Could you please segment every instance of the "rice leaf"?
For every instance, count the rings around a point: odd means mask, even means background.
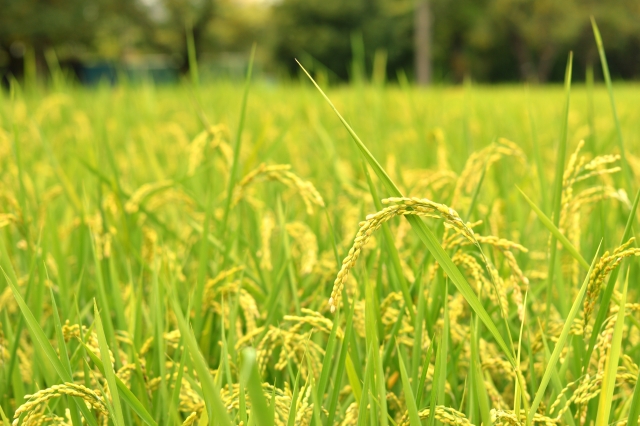
[[[534,400],[527,416],[527,424],[532,424],[533,416],[537,411],[538,407],[541,402],[558,360],[567,340],[574,319],[576,318],[581,306],[589,281],[590,275],[597,261],[600,248],[599,246],[585,279],[566,319],[563,328],[555,346],[535,395]]]
[[[242,379],[248,390],[252,408],[251,415],[258,426],[274,426],[273,412],[269,407],[262,389],[262,383],[260,377],[256,360],[256,351],[252,348],[246,348],[243,352]]]
[[[210,419],[214,419],[219,424],[223,426],[231,426],[231,422],[228,417],[226,409],[221,399],[219,392],[206,362],[199,349],[196,339],[183,314],[177,299],[174,294],[170,299],[173,306],[173,311],[175,315],[181,335],[185,341],[187,347],[193,360],[196,371],[200,380],[204,396],[205,403]]]
[[[398,360],[402,383],[405,400],[407,407],[407,411],[409,416],[410,426],[421,426],[421,423],[417,408],[416,401],[415,401],[413,392],[411,388],[410,380],[403,361],[402,356],[398,356]],[[400,350],[397,348],[398,354]]]
[[[425,279],[423,277],[423,268],[420,268],[416,277],[415,283],[418,288],[417,314],[415,318],[414,327],[414,339],[415,343],[412,351],[411,364],[411,378],[413,385],[413,391],[417,396],[419,380],[420,355],[422,351],[422,346],[424,329],[423,325],[426,317],[426,302],[424,294]],[[417,399],[418,404],[421,402]]]
[[[196,51],[193,32],[193,28],[190,21],[188,21],[185,27],[187,46],[188,59],[189,71],[192,84],[196,87],[198,87],[200,82],[199,79],[198,65],[196,55]]]
[[[295,381],[293,387],[293,392],[291,400],[291,404],[289,408],[289,414],[287,422],[287,426],[295,426],[296,417],[297,409],[297,404],[299,393],[299,385],[301,370],[299,369],[296,375]]]
[[[479,325],[477,317],[472,318],[471,335],[471,339],[470,343],[471,349],[471,366],[473,370],[473,383],[470,384],[474,387],[474,389],[480,411],[481,418],[484,425],[491,425],[492,421],[490,413],[490,408],[489,399],[484,380],[482,368],[481,368],[478,344],[479,330]]]
[[[11,423],[4,412],[1,406],[0,407],[0,417],[2,420],[2,426],[11,426]]]
[[[175,422],[179,417],[179,402],[180,392],[182,385],[182,380],[185,366],[187,358],[187,352],[186,348],[184,344],[182,344],[182,348],[175,382],[170,401],[171,405],[171,410]]]
[[[377,331],[378,328],[377,323],[378,316],[374,306],[375,300],[372,286],[365,286],[365,318],[366,338],[367,344],[373,347],[371,354],[375,379],[373,384],[376,390],[377,404],[380,408],[380,415],[379,420],[381,425],[385,426],[388,425],[387,397],[384,379],[384,372],[379,351],[379,343]]]
[[[613,402],[613,395],[621,351],[627,294],[629,278],[629,268],[628,270],[619,304],[619,308],[610,346],[607,355],[601,389],[595,426],[605,426],[609,424],[609,420],[611,409]]]
[[[602,39],[599,29],[593,16],[590,16],[591,23],[601,62],[603,74],[607,88],[608,93],[615,125],[618,145],[620,152],[622,168],[627,187],[629,191],[633,191],[634,187],[634,181],[633,174],[626,155],[621,127],[618,116],[616,107],[611,79],[606,56]]]
[[[560,231],[557,227],[531,199],[518,187],[519,191],[537,215],[542,223],[563,246],[567,251],[585,270],[589,270],[589,265],[575,247]]]
[[[344,373],[346,359],[351,341],[351,337],[353,332],[353,316],[355,309],[355,299],[353,303],[348,309],[346,313],[346,321],[344,333],[344,337],[340,351],[340,356],[336,367],[335,380],[331,391],[328,397],[329,401],[329,405],[326,424],[333,424],[335,416],[341,389],[341,385]]]
[[[206,201],[206,209],[199,250],[198,266],[195,290],[193,304],[195,312],[194,319],[194,333],[197,339],[201,335],[203,316],[201,311],[204,294],[205,282],[208,267],[208,252],[209,232],[211,220],[213,212],[212,192],[208,191]]]
[[[444,339],[443,334],[441,334],[436,352],[436,362],[434,368],[434,374],[430,396],[430,401],[429,406],[430,410],[427,424],[430,426],[435,426],[435,417],[436,407],[438,403],[438,393],[442,377],[447,373],[443,371],[442,364],[443,352],[443,343]]]
[[[118,389],[115,378],[115,373],[109,355],[109,349],[103,327],[99,311],[95,299],[94,301],[94,312],[96,325],[96,329],[102,360],[105,367],[105,375],[109,391],[112,396],[112,403],[114,412],[110,412],[112,420],[116,426],[124,426],[125,424]],[[117,353],[117,348],[114,348],[114,353]]]
[[[157,423],[127,386],[118,376],[115,376],[115,381],[119,391],[121,393],[122,397],[127,403],[140,417],[144,422],[150,426],[157,426]],[[102,374],[106,376],[106,374],[102,360],[81,340],[81,345],[85,352],[91,359],[91,360]]]
[[[639,373],[636,382],[628,416],[627,426],[637,426],[640,415],[640,371]]]
[[[422,398],[425,387],[428,370],[433,353],[434,343],[434,337],[433,335],[430,341],[431,342],[427,350],[422,367],[420,377],[417,388],[416,399],[418,407],[422,405]]]
[[[226,191],[226,197],[223,216],[221,224],[221,241],[225,241],[225,236],[227,229],[228,216],[230,211],[233,192],[236,182],[239,166],[240,152],[246,112],[249,91],[256,48],[255,42],[252,47],[249,63],[247,71],[244,90],[242,100],[238,127],[236,131],[235,139],[233,149],[234,154]]]
[[[540,191],[540,202],[543,211],[548,211],[546,191],[547,189],[547,185],[540,146],[538,138],[536,123],[531,106],[530,97],[530,89],[528,85],[526,87],[527,113],[529,120],[529,124],[531,131],[531,139],[533,147],[533,155],[536,167],[536,172],[538,179]]]
[[[369,414],[371,414],[373,417],[376,413],[368,409],[370,398],[370,388],[371,378],[373,375],[373,365],[372,356],[373,347],[369,346],[367,353],[367,361],[365,365],[364,383],[363,384],[362,397],[358,402],[359,406],[358,419],[358,425],[365,425]],[[373,405],[373,401],[371,401],[371,405]]]
[[[560,395],[560,402],[564,407],[568,402],[566,396],[562,392],[565,386],[560,379],[561,374],[563,378],[567,372],[563,373],[563,367],[568,366],[567,362],[564,363],[559,372],[556,367],[551,370],[551,383],[556,394]],[[541,335],[544,351],[545,361],[551,360],[551,353],[549,349],[548,342],[546,335],[542,331]],[[563,416],[564,420],[568,426],[575,426],[575,422],[573,418],[572,408],[568,407]],[[539,327],[542,330],[542,326]]]
[[[363,392],[357,372],[352,360],[349,354],[347,354],[346,361],[345,365],[348,379],[354,396],[357,402],[362,400],[362,392]]]
[[[56,335],[56,339],[61,362],[71,376],[73,374],[65,341],[60,321],[59,314],[52,287],[50,289],[50,294],[52,306],[52,314],[54,321],[54,327]],[[77,405],[74,404],[70,404],[69,409],[73,426],[80,426],[81,424]],[[76,403],[83,403],[80,399]]]
[[[561,129],[555,161],[556,165],[555,180],[553,186],[553,201],[551,207],[551,215],[554,227],[558,229],[560,218],[563,187],[563,182],[567,144],[568,122],[569,117],[571,88],[572,68],[573,53],[570,51],[565,72],[565,101],[562,119]],[[557,249],[556,238],[556,234],[552,232],[550,244],[550,251],[546,283],[546,324],[548,324],[551,310],[552,298],[552,288],[554,280],[555,266]],[[584,268],[586,262],[580,262]]]

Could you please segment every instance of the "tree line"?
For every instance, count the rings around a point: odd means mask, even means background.
[[[4,0],[0,17],[0,74],[21,77],[28,71],[26,58],[31,58],[37,72],[46,72],[54,57],[63,67],[74,68],[87,63],[105,61],[117,62],[150,55],[161,55],[167,65],[182,73],[189,71],[188,48],[190,40],[201,63],[220,61],[232,54],[246,54],[254,41],[258,41],[258,59],[264,71],[273,75],[294,75],[299,71],[293,58],[299,58],[329,79],[339,81],[383,75],[391,79],[404,78],[420,83],[461,81],[467,78],[485,82],[519,81],[542,82],[561,80],[567,53],[573,49],[578,64],[586,67],[597,62],[597,49],[591,32],[590,17],[595,17],[602,33],[614,77],[628,79],[640,78],[640,3],[636,0],[457,0],[92,0]]]

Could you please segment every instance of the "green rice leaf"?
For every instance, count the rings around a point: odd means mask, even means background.
[[[116,426],[124,426],[125,424],[118,389],[116,382],[114,369],[109,356],[109,350],[100,314],[96,303],[94,299],[94,311],[96,326],[96,332],[98,336],[98,340],[103,364],[105,366],[104,371],[109,391],[112,396],[112,403],[114,412],[110,412],[112,420]],[[117,348],[114,348],[114,353],[117,353]]]
[[[626,152],[623,139],[621,127],[618,116],[615,102],[612,83],[609,70],[603,43],[597,24],[593,16],[591,16],[591,23],[601,62],[603,73],[609,97],[615,125],[618,145],[620,152],[623,175],[625,179],[628,190],[633,191],[634,187],[634,181],[633,174],[626,156]]]
[[[567,317],[564,325],[548,363],[535,396],[527,417],[527,424],[532,424],[533,416],[537,411],[539,405],[545,393],[546,389],[561,353],[565,345],[572,325],[582,305],[582,301],[586,292],[592,270],[597,261],[600,247],[598,249],[583,283]]]
[[[242,379],[248,390],[251,401],[251,415],[255,422],[259,426],[274,426],[274,412],[269,407],[264,394],[256,360],[256,351],[252,348],[246,348],[243,352]]]
[[[182,336],[193,360],[196,371],[200,380],[205,402],[210,419],[215,419],[218,424],[224,426],[232,426],[225,407],[221,399],[219,391],[215,383],[208,366],[200,350],[195,337],[182,312],[178,301],[174,294],[170,299],[173,305],[173,310]]]
[[[413,392],[411,388],[410,380],[403,361],[402,356],[398,356],[398,360],[402,383],[405,400],[407,407],[407,411],[409,416],[410,426],[421,426],[421,422],[419,416],[415,399]],[[399,353],[399,348],[397,348],[397,352]]]
[[[353,316],[355,309],[355,299],[353,304],[347,308],[345,303],[345,309],[349,309],[346,313],[346,322],[344,334],[344,338],[342,342],[342,346],[340,352],[339,351],[340,356],[337,363],[335,376],[336,378],[329,396],[329,401],[328,418],[326,424],[333,424],[336,412],[341,389],[341,385],[345,367],[346,359],[351,341],[351,337],[353,332]]]
[[[423,392],[424,392],[428,370],[433,353],[434,344],[433,335],[428,348],[424,359],[420,376],[420,379],[418,383],[416,397],[417,405],[421,407]]]
[[[73,374],[65,341],[60,321],[59,314],[52,287],[50,289],[50,294],[52,306],[52,314],[54,321],[54,327],[56,334],[56,339],[61,361],[71,376]],[[69,408],[72,421],[72,424],[76,426],[81,426],[81,422],[77,406],[71,403]],[[78,403],[83,403],[82,401],[78,401]]]
[[[610,346],[605,363],[604,375],[602,379],[601,389],[595,426],[605,426],[609,424],[609,419],[611,410],[616,379],[619,360],[620,359],[625,315],[625,307],[626,303],[629,278],[629,270],[628,270],[619,304],[619,308]]]
[[[157,422],[153,418],[138,399],[118,376],[115,376],[115,382],[122,397],[125,401],[140,417],[148,426],[157,426]],[[102,374],[106,376],[106,374],[102,360],[81,340],[81,344],[86,353],[91,359],[91,360]]]
[[[490,412],[490,408],[489,399],[480,362],[479,350],[478,346],[479,326],[477,317],[474,317],[472,321],[471,332],[471,340],[470,344],[471,348],[471,360],[473,371],[473,383],[470,385],[474,386],[483,425],[491,425],[492,423]]]
[[[640,415],[640,371],[639,373],[636,382],[632,399],[629,413],[627,422],[627,426],[637,426]]]
[[[234,146],[234,155],[229,178],[226,190],[226,197],[222,222],[220,229],[222,230],[222,236],[221,241],[225,241],[224,236],[227,230],[227,226],[228,218],[231,206],[232,196],[236,181],[239,167],[241,145],[247,106],[248,97],[252,74],[254,58],[255,56],[256,46],[255,43],[252,47],[242,100],[238,127],[236,131]]]
[[[563,246],[567,251],[585,270],[589,270],[589,265],[575,247],[560,231],[557,227],[531,199],[518,187],[519,191],[537,215],[542,223]]]
[[[363,392],[361,384],[354,365],[349,354],[347,354],[346,361],[346,370],[349,382],[356,401],[362,401],[362,392]]]
[[[555,179],[553,187],[552,218],[554,227],[558,229],[560,218],[565,164],[567,144],[568,124],[569,117],[571,88],[572,68],[573,53],[570,51],[565,72],[565,101],[561,127],[560,138],[558,142],[558,148],[555,161],[556,165]],[[550,251],[546,283],[546,320],[547,325],[550,316],[552,301],[552,288],[554,281],[555,266],[557,249],[556,238],[556,234],[552,232],[550,244]],[[584,268],[585,263],[579,261]]]
[[[301,371],[299,368],[293,387],[293,392],[291,400],[291,404],[289,408],[289,414],[287,422],[287,426],[295,426],[296,417],[297,409],[297,403],[300,390],[299,386]]]
[[[2,426],[11,426],[11,423],[4,412],[1,406],[0,407],[0,418],[2,421]]]

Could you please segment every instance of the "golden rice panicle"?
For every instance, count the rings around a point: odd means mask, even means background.
[[[42,100],[42,101],[35,112],[34,116],[36,123],[42,124],[46,118],[48,120],[59,121],[64,107],[73,103],[73,98],[67,94],[57,93],[48,96]]]
[[[325,207],[324,200],[315,187],[310,181],[306,181],[302,179],[295,174],[287,170],[282,173],[273,175],[275,178],[291,188],[296,188],[302,197],[306,207],[307,212],[310,216],[314,212],[313,205],[316,205],[320,207]]]
[[[312,272],[314,267],[317,262],[318,254],[318,245],[316,236],[310,228],[305,223],[298,221],[286,224],[286,229],[289,235],[293,238],[294,242],[292,249],[293,255],[300,258],[300,272],[302,275],[306,275]]]
[[[580,152],[584,145],[584,140],[580,140],[577,145],[575,150],[570,157],[564,172],[563,175],[563,189],[570,188],[573,184],[577,175],[580,171],[585,162],[585,158],[581,156],[578,162]]]
[[[230,277],[244,270],[246,268],[242,265],[223,270],[224,271],[219,272],[214,278],[208,280],[205,286],[204,293],[203,303],[206,304],[206,302],[209,297],[214,297],[211,293],[217,285],[225,280]]]
[[[191,412],[189,416],[187,416],[187,417],[182,424],[182,426],[190,426],[194,424],[198,419],[198,413],[194,411],[195,412]]]
[[[453,255],[452,260],[455,264],[464,268],[469,273],[476,285],[476,291],[480,291],[484,287],[490,288],[491,284],[484,274],[484,268],[480,265],[475,257],[467,253],[460,251],[458,251]],[[434,267],[434,274],[436,269]]]
[[[335,279],[329,302],[331,312],[334,313],[344,284],[348,278],[350,270],[354,267],[362,249],[367,243],[373,233],[385,222],[397,214],[397,206],[390,206],[377,213],[367,216],[366,220],[360,223],[360,227],[357,233],[352,246],[349,251],[347,256],[343,260],[341,268]]]
[[[61,417],[54,414],[46,414],[42,412],[32,414],[22,422],[22,426],[40,426],[44,425],[51,426],[71,426],[72,424],[70,417],[69,409],[66,409],[66,418]],[[18,422],[18,419],[15,419],[12,424],[17,426]],[[103,424],[106,424],[106,420],[102,420]],[[105,419],[106,417],[102,417]]]
[[[267,271],[271,271],[273,269],[271,259],[271,238],[275,225],[275,219],[273,214],[268,211],[262,217],[260,226],[261,246],[258,256],[260,259],[260,268]]]
[[[354,426],[358,424],[359,406],[357,402],[352,402],[348,407],[345,412],[344,416],[339,426]]]
[[[571,188],[575,183],[597,176],[615,173],[621,170],[621,167],[617,166],[610,167],[610,165],[621,159],[620,155],[604,155],[598,156],[589,161],[587,161],[585,156],[578,157],[585,143],[584,140],[580,140],[574,152],[571,156],[563,175],[563,195],[567,195],[570,199],[571,192]]]
[[[448,170],[438,170],[418,169],[416,170],[409,170],[403,173],[404,179],[409,189],[408,193],[427,195],[434,194],[456,183],[458,176],[455,172]]]
[[[15,215],[10,213],[0,213],[0,229],[18,221]]]
[[[436,128],[432,131],[431,136],[436,145],[437,167],[440,170],[451,170],[448,159],[448,154],[446,139],[445,134],[442,128]]]
[[[151,195],[157,192],[168,188],[173,185],[173,181],[169,180],[157,181],[159,182],[148,183],[144,184],[137,189],[130,197],[126,202],[124,208],[126,212],[131,214],[135,213],[139,210],[140,206],[145,199]]]
[[[201,163],[204,154],[203,152],[210,134],[206,130],[199,133],[191,142],[188,147],[188,157],[187,176],[193,176],[196,170]]]
[[[499,160],[504,157],[513,157],[524,163],[526,158],[522,149],[512,142],[504,138],[500,138],[499,140],[482,149],[471,154],[467,160],[464,167],[457,180],[452,199],[452,203],[457,205],[466,194],[470,194],[484,171],[488,170],[490,166]]]
[[[283,317],[284,321],[293,323],[294,325],[290,328],[290,332],[297,334],[302,333],[302,329],[304,325],[309,325],[315,330],[330,334],[333,327],[333,321],[320,313],[306,308],[302,308],[301,312],[304,316],[286,315]],[[338,327],[337,332],[337,336],[341,339],[344,333],[342,329]]]
[[[231,163],[232,159],[232,148],[225,140],[228,136],[229,132],[227,127],[223,124],[219,124],[208,128],[199,133],[188,146],[188,155],[187,176],[193,176],[198,168],[201,164],[204,157],[208,141],[211,149],[219,149],[225,160],[228,167]]]
[[[84,341],[85,335],[88,331],[88,328],[84,325],[81,327],[77,324],[70,325],[69,320],[66,320],[64,325],[62,327],[63,336],[65,341],[67,342],[73,338],[78,339],[76,340]],[[100,351],[96,332],[92,331],[88,338],[86,342],[87,347],[91,349],[95,354],[100,355]],[[109,356],[112,363],[115,363],[115,359],[114,355],[110,349],[109,352]]]
[[[266,163],[261,163],[258,167],[247,174],[241,180],[237,182],[233,193],[232,204],[234,205],[238,203],[242,197],[245,189],[248,186],[262,174],[266,174],[269,167],[272,170],[276,170],[289,169],[291,165],[283,165],[267,166]]]
[[[513,410],[491,409],[490,413],[492,422],[495,426],[519,426],[525,424],[526,418],[526,413],[522,410],[518,419],[518,417]],[[556,426],[558,423],[557,419],[551,418],[535,412],[532,423],[535,425],[548,426]]]
[[[25,421],[32,415],[37,413],[49,400],[60,397],[64,395],[81,398],[101,415],[108,415],[107,407],[103,399],[94,391],[82,385],[70,382],[66,382],[61,384],[52,386],[46,389],[41,390],[32,395],[25,395],[26,402],[19,407],[14,414],[14,418],[17,419],[24,414],[26,415]]]
[[[267,180],[278,181],[290,188],[297,190],[305,205],[308,214],[313,214],[313,204],[321,207],[325,206],[324,200],[315,187],[310,181],[306,181],[302,179],[294,173],[290,171],[291,165],[267,165],[263,162],[259,167],[250,172],[242,179],[237,183],[232,196],[232,205],[236,205],[242,198],[247,187],[253,182],[262,177]]]
[[[329,301],[330,311],[334,313],[339,302],[342,289],[363,248],[371,238],[373,233],[380,228],[382,224],[397,216],[412,215],[445,219],[445,223],[450,225],[471,241],[476,244],[473,231],[464,223],[455,210],[443,204],[437,203],[427,199],[399,197],[393,197],[382,200],[382,204],[392,204],[376,213],[368,215],[364,221],[360,222],[360,227],[353,242],[352,246],[343,261],[334,283]]]
[[[563,176],[561,209],[559,221],[559,229],[567,235],[570,241],[576,246],[580,247],[581,228],[580,230],[581,208],[605,199],[616,199],[626,204],[630,204],[626,192],[621,189],[616,189],[609,185],[593,185],[575,194],[574,189],[575,184],[590,178],[599,176],[603,177],[621,170],[620,166],[610,166],[620,159],[620,155],[606,155],[598,156],[589,161],[583,156],[578,156],[585,143],[581,140],[569,160]],[[578,269],[577,261],[571,261],[575,281],[577,281]]]
[[[464,413],[460,412],[455,409],[440,405],[436,405],[435,410],[435,419],[445,424],[453,426],[473,426]],[[418,414],[421,420],[428,419],[430,414],[430,408],[426,408],[426,409],[419,411]],[[405,426],[410,424],[407,412],[402,418],[398,425]]]
[[[594,268],[590,276],[585,299],[583,306],[585,327],[588,322],[593,311],[595,304],[599,297],[605,278],[609,275],[611,271],[617,267],[624,258],[632,256],[640,256],[640,248],[629,248],[635,240],[633,236],[629,241],[619,247],[611,254],[608,251],[604,253]]]
[[[320,345],[309,338],[312,333],[301,333],[299,327],[287,328],[287,323],[279,327],[270,325],[265,333],[265,327],[260,327],[239,338],[235,346],[237,350],[249,344],[258,334],[265,334],[256,346],[258,368],[264,374],[270,365],[276,370],[285,370],[290,363],[297,366],[300,370],[302,377],[306,378],[312,373],[316,378],[321,369],[322,361],[325,351]],[[274,359],[275,363],[268,363],[274,358],[273,354],[277,354],[277,359]]]

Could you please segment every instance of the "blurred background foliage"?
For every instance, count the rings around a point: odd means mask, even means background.
[[[85,83],[105,77],[114,80],[119,73],[148,72],[161,81],[176,79],[188,70],[188,34],[192,34],[202,75],[242,75],[251,43],[258,42],[258,65],[263,74],[277,80],[298,74],[295,57],[331,81],[352,80],[375,74],[393,79],[416,79],[417,61],[428,64],[429,73],[421,82],[459,82],[468,77],[481,82],[521,81],[542,82],[561,80],[567,52],[573,50],[582,69],[597,62],[597,52],[588,17],[595,16],[602,33],[614,78],[635,79],[640,77],[640,2],[636,0],[456,0],[91,0],[2,0],[0,19],[0,74],[5,80],[46,74],[49,67],[60,66]],[[420,25],[427,27],[422,33],[416,31]],[[423,58],[416,54],[422,44]],[[423,10],[422,21],[418,17],[418,10]]]

